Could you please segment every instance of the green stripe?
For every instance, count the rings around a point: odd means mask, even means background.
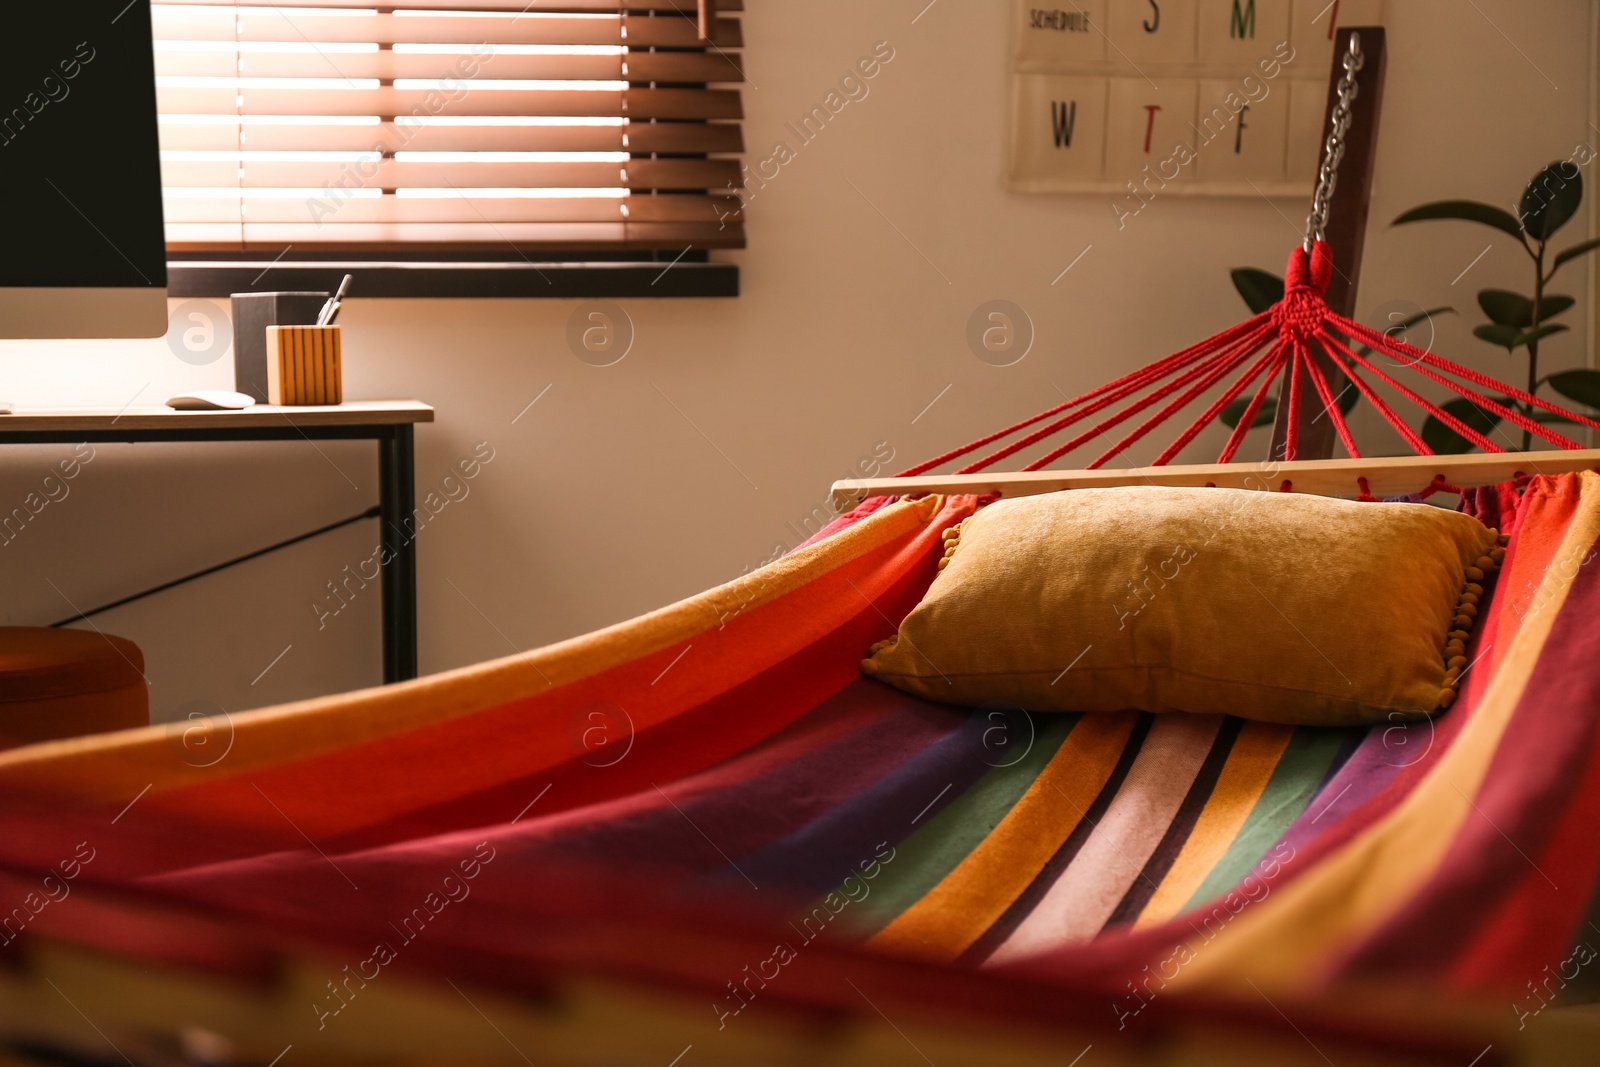
[[[850,910],[851,929],[863,938],[876,932],[929,893],[976,848],[1007,815],[1035,781],[1082,716],[1074,713],[1033,715],[1038,735],[1026,755],[1015,764],[991,770],[897,846],[893,862],[883,866],[867,897]]]
[[[1220,896],[1239,884],[1303,811],[1324,779],[1330,766],[1348,735],[1348,730],[1322,727],[1299,727],[1281,755],[1273,773],[1236,837],[1184,907],[1185,911]]]

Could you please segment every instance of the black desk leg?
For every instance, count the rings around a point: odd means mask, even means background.
[[[412,522],[415,504],[413,428],[409,423],[387,427],[379,440],[380,466],[380,518],[382,541],[393,555],[382,571],[383,676],[386,684],[418,677],[418,631],[415,545]]]

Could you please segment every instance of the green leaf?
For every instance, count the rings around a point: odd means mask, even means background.
[[[1230,428],[1236,427],[1242,418],[1249,403],[1248,398],[1240,398],[1226,405],[1219,417]],[[1251,424],[1251,429],[1272,424],[1275,418],[1276,402],[1274,398],[1266,397]]]
[[[1539,321],[1544,324],[1574,306],[1575,302],[1574,298],[1564,295],[1554,294],[1544,296],[1539,302]]]
[[[1236,268],[1230,274],[1236,289],[1253,314],[1264,312],[1280,301],[1284,293],[1284,282],[1282,278],[1255,268]]]
[[[1536,329],[1519,334],[1514,343],[1513,348],[1526,346],[1537,342],[1550,335],[1565,332],[1570,328],[1564,324],[1556,323],[1541,326]]]
[[[1424,441],[1436,454],[1458,454],[1470,451],[1475,445],[1434,416],[1430,415],[1425,422],[1421,434]],[[1442,409],[1463,423],[1469,428],[1487,436],[1500,421],[1499,416],[1481,408],[1466,398],[1457,398],[1441,405]],[[1507,402],[1504,397],[1495,397],[1497,401],[1503,404]]]
[[[1396,225],[1420,221],[1445,220],[1458,220],[1474,222],[1495,228],[1520,240],[1522,236],[1521,227],[1516,217],[1509,212],[1497,207],[1479,202],[1466,200],[1450,200],[1430,203],[1412,209],[1397,217],[1391,225]]]
[[[1558,268],[1567,262],[1594,250],[1600,247],[1600,238],[1593,238],[1568,248],[1557,254],[1554,260],[1554,268]]]
[[[1478,304],[1494,324],[1524,329],[1533,323],[1533,301],[1518,293],[1497,289],[1486,289],[1478,293]]]
[[[1600,409],[1600,371],[1585,369],[1576,369],[1551,374],[1547,380],[1551,387],[1562,396],[1594,409]]]
[[[1577,165],[1568,159],[1549,164],[1529,182],[1521,198],[1519,213],[1523,229],[1531,236],[1542,241],[1551,238],[1577,211],[1582,199],[1582,177]]]
[[[1517,327],[1494,323],[1480,326],[1474,329],[1473,334],[1480,339],[1504,348],[1509,352],[1514,352],[1516,346],[1521,333]]]

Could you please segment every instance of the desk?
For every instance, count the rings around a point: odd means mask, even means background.
[[[377,441],[379,456],[379,519],[382,530],[401,532],[414,509],[414,424],[433,422],[433,407],[414,400],[354,401],[335,406],[280,407],[260,404],[240,411],[177,411],[164,407],[131,407],[121,412],[107,409],[21,409],[16,414],[0,415],[0,444],[111,442],[264,441],[369,439]],[[398,535],[391,546],[393,556],[381,573],[383,676],[386,683],[415,678],[418,672],[415,542]]]

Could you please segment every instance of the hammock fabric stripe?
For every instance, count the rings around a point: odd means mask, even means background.
[[[1565,952],[1589,905],[1600,854],[1600,679],[1593,675],[1600,582],[1586,567],[1600,535],[1600,475],[1583,472],[1468,498],[1515,532],[1457,704],[1435,722],[1352,731],[1133,713],[1052,716],[934,706],[859,677],[861,650],[893,631],[936,574],[941,531],[979,506],[970,496],[875,504],[773,567],[644,618],[543,650],[403,685],[234,716],[200,754],[180,730],[156,727],[0,753],[0,799],[8,811],[0,871],[42,871],[58,862],[63,842],[93,838],[98,852],[82,883],[103,892],[132,892],[345,951],[404,936],[419,903],[463,857],[491,844],[496,857],[463,905],[404,945],[412,965],[492,983],[526,981],[535,961],[565,960],[649,972],[690,967],[596,935],[626,919],[668,915],[685,936],[714,939],[728,923],[834,953],[874,953],[1107,992],[1257,989],[1296,998],[1337,982],[1399,974],[1475,992],[1522,984]],[[132,939],[139,954],[191,951]]]

